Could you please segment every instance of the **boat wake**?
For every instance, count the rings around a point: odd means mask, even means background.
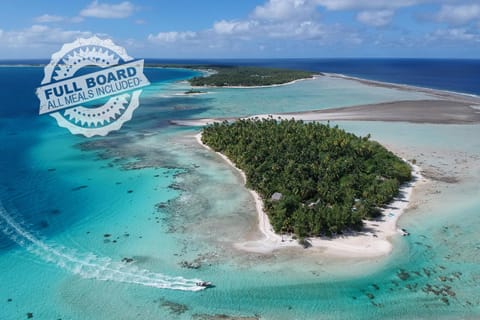
[[[59,267],[83,278],[136,284],[158,288],[166,289],[190,291],[198,291],[206,288],[197,284],[204,282],[199,279],[186,279],[182,277],[173,277],[158,273],[153,272],[120,262],[116,262],[107,257],[99,257],[92,253],[80,253],[73,249],[70,249],[60,245],[48,242],[30,232],[19,222],[8,213],[0,201],[0,229],[8,238],[43,260],[49,263],[53,263]]]

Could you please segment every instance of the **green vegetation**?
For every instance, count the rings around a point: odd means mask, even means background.
[[[145,67],[179,68],[214,71],[215,72],[207,76],[195,77],[189,80],[191,86],[214,86],[218,87],[229,86],[263,86],[288,83],[295,80],[302,79],[311,78],[315,75],[321,75],[321,73],[305,71],[285,69],[264,67],[240,66],[188,64],[146,64]]]
[[[307,78],[311,78],[315,73],[304,71],[258,67],[248,67],[244,66],[226,67],[228,66],[218,67],[213,66],[208,68],[215,70],[217,72],[206,77],[196,77],[190,80],[189,81],[192,86],[216,86],[220,87],[225,86],[261,86],[287,83],[295,80]]]
[[[246,174],[248,187],[257,191],[263,197],[265,209],[276,232],[289,233],[293,232],[302,239],[308,236],[332,235],[350,229],[359,230],[362,226],[362,220],[378,216],[381,207],[390,202],[398,193],[400,184],[411,180],[411,169],[409,165],[369,137],[359,137],[338,128],[327,125],[291,120],[276,120],[271,118],[262,120],[257,119],[239,120],[233,123],[224,122],[208,126],[203,130],[202,141],[213,149],[226,155]],[[270,198],[277,192],[282,194],[280,200],[276,201]]]

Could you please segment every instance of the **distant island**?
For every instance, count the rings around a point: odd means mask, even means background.
[[[208,68],[216,72],[204,77],[196,77],[189,80],[190,84],[193,86],[208,86],[223,87],[240,86],[244,87],[276,85],[283,84],[302,79],[312,78],[316,73],[305,71],[273,68],[261,67],[236,66],[209,66]]]
[[[180,68],[206,71],[208,74],[189,79],[188,82],[193,86],[226,87],[244,87],[267,86],[286,84],[298,80],[307,79],[311,79],[316,75],[322,75],[321,73],[315,72],[277,68],[264,67],[244,66],[240,66],[197,64],[162,64],[151,63],[144,65],[147,67],[172,68]]]
[[[245,173],[248,187],[259,193],[263,200],[265,210],[276,233],[293,233],[302,240],[306,237],[329,236],[341,233],[349,229],[360,230],[363,225],[363,220],[376,217],[381,213],[381,208],[393,200],[399,191],[400,185],[412,179],[410,166],[378,143],[370,140],[370,136],[358,137],[337,127],[313,122],[307,123],[295,120],[260,119],[256,118],[239,120],[232,123],[227,122],[211,124],[203,129],[202,142],[230,159]]]

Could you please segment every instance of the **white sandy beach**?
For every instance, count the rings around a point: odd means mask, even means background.
[[[382,256],[390,253],[392,249],[392,245],[389,240],[392,236],[399,235],[403,233],[397,226],[397,221],[408,206],[415,184],[419,182],[425,181],[420,174],[420,169],[417,165],[412,165],[414,179],[409,184],[402,186],[399,197],[392,203],[383,210],[383,215],[380,219],[373,221],[365,221],[364,227],[363,231],[343,235],[332,238],[309,238],[308,240],[312,246],[309,250],[320,251],[325,254],[348,258],[369,258]],[[258,226],[262,235],[262,239],[255,239],[235,244],[238,249],[256,253],[269,253],[282,248],[303,248],[289,235],[279,235],[275,233],[263,208],[263,201],[256,191],[249,190],[255,202],[258,218]],[[237,168],[234,163],[224,155],[217,152],[225,161],[239,172],[245,184],[246,177],[243,171]],[[209,150],[213,151],[210,147],[206,146],[201,140],[201,132],[195,136],[198,143]]]

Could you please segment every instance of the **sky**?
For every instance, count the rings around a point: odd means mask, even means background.
[[[65,43],[95,35],[110,39],[127,50],[128,54],[137,58],[182,58],[191,59],[214,58],[329,58],[344,57],[367,58],[381,57],[430,58],[480,58],[480,0],[217,0],[153,0],[109,1],[94,0],[60,1],[16,0],[2,2],[0,13],[0,59],[48,58]]]

